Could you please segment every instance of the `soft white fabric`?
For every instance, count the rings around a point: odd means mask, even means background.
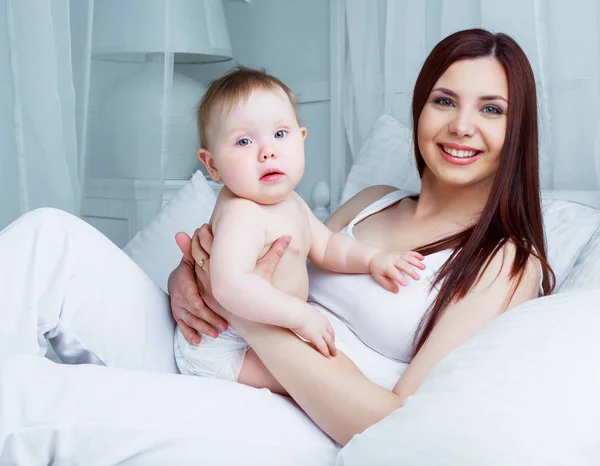
[[[583,291],[600,290],[600,227],[580,254],[578,260],[558,291],[560,292],[577,291]]]
[[[125,246],[124,250],[161,289],[166,291],[168,276],[181,259],[181,253],[174,240],[176,233],[182,231],[187,233],[191,236],[196,228],[209,221],[216,201],[216,197],[201,171],[197,171],[193,176],[169,201],[156,217]]]
[[[426,57],[440,40],[458,30],[479,27],[511,35],[525,51],[531,63],[538,88],[540,123],[542,188],[547,189],[598,189],[600,185],[600,117],[596,110],[600,101],[599,84],[600,28],[597,19],[600,12],[600,3],[595,0],[561,1],[515,0],[494,1],[484,0],[438,0],[433,5],[428,1],[364,0],[344,0],[347,41],[347,49],[342,66],[346,71],[343,82],[344,119],[352,153],[355,157],[380,112],[395,116],[403,124],[411,126],[411,102],[415,81]]]
[[[542,197],[542,210],[545,234],[547,241],[547,258],[556,276],[556,289],[558,289],[570,273],[581,254],[595,232],[600,229],[600,211],[591,207],[571,201]]]
[[[96,363],[122,368],[177,373],[172,348],[173,321],[170,314],[168,297],[114,244],[84,221],[65,212],[53,209],[38,209],[23,216],[0,232],[0,282],[2,287],[0,313],[0,361],[12,354],[45,354],[46,338],[50,339],[59,357],[67,363]]]
[[[36,466],[50,464],[57,466],[83,465],[90,466],[122,465],[131,466],[204,466],[257,465],[330,466],[334,464],[339,447],[316,426],[292,401],[270,392],[228,382],[181,375],[152,373],[89,365],[59,365],[38,356],[29,354],[11,356],[0,365],[0,465]]]
[[[216,339],[205,335],[198,344],[189,343],[178,328],[176,328],[174,338],[174,353],[177,365],[182,374],[214,378],[233,382],[237,382],[249,346],[234,328],[230,328],[220,333]]]
[[[321,305],[313,303],[328,318],[335,333],[335,340],[336,348],[348,357],[371,382],[387,389],[391,391],[409,365],[399,361],[388,358],[366,345],[353,331],[346,322]]]
[[[45,209],[29,213],[0,233],[0,280],[2,287],[0,316],[0,464],[27,466],[50,464],[58,466],[75,464],[96,465],[124,464],[145,466],[170,464],[185,465],[332,465],[339,448],[292,402],[269,392],[222,381],[177,375],[172,349],[173,324],[166,295],[117,247],[82,220],[60,211]],[[57,353],[68,362],[96,363],[80,365],[56,364],[44,358],[45,337],[53,338],[53,345],[61,341]]]
[[[28,210],[43,206],[53,206],[78,214],[81,201],[77,140],[81,135],[76,124],[76,93],[79,89],[74,82],[74,67],[79,63],[77,56],[72,60],[71,39],[78,45],[85,42],[85,35],[80,35],[77,26],[70,30],[71,21],[68,0],[41,0],[35,2],[3,1],[0,7],[0,72],[0,173],[0,228],[4,227]],[[75,2],[73,10],[80,10],[85,2]]]
[[[363,352],[369,353],[373,350],[382,359],[388,358],[400,365],[410,362],[414,336],[420,321],[437,294],[437,289],[430,293],[431,285],[436,273],[453,251],[445,250],[426,256],[423,262],[426,266],[425,270],[419,270],[420,279],[416,280],[406,276],[407,285],[399,287],[398,293],[392,293],[384,289],[369,274],[356,274],[352,275],[329,272],[313,266],[309,267],[309,300],[317,303],[326,308],[345,323],[353,333],[353,337],[364,343]],[[371,204],[356,216],[342,232],[353,237],[353,227],[363,219],[401,200],[410,194],[404,191],[394,191]],[[382,362],[382,368],[390,363]],[[349,356],[354,361],[354,354]]]
[[[414,160],[411,129],[401,124],[394,118],[388,115],[381,115],[376,121],[360,152],[355,159],[345,183],[340,203],[345,202],[364,188],[375,185],[388,185],[413,192],[420,192],[420,181]]]
[[[600,418],[600,340],[597,333],[600,328],[600,291],[589,292],[564,293],[531,301],[512,310],[497,319],[466,343],[453,351],[436,366],[416,393],[405,401],[404,406],[353,439],[341,452],[336,465],[341,466],[386,465],[505,466],[600,465],[600,438],[598,434],[598,422]]]

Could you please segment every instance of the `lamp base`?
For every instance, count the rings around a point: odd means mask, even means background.
[[[100,117],[102,136],[102,157],[106,160],[104,174],[107,178],[187,180],[201,166],[197,156],[199,141],[196,120],[196,108],[206,89],[203,84],[179,73],[174,72],[168,108],[165,108],[164,64],[162,60],[162,54],[148,54],[146,61],[140,70],[117,83],[108,90],[103,100],[100,112]]]

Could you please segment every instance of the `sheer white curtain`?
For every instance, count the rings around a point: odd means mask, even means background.
[[[600,115],[597,110],[600,105],[600,3],[595,0],[502,0],[345,0],[348,47],[346,78],[345,118],[350,147],[355,157],[377,117],[384,112],[396,117],[402,124],[410,125],[410,104],[414,83],[423,61],[434,45],[445,36],[462,29],[478,27],[509,34],[521,45],[530,59],[537,80],[541,131],[541,172],[543,187],[547,189],[600,189]]]
[[[74,92],[71,63],[71,49],[69,29],[69,2],[44,0],[0,0],[0,228],[25,211],[41,206],[52,206],[78,213],[81,186],[78,170],[78,158]]]
[[[143,65],[143,57],[114,60],[96,57],[94,53],[94,19],[102,0],[0,0],[0,229],[28,210],[40,207],[54,207],[64,209],[77,215],[81,213],[82,199],[90,185],[95,188],[102,182],[103,194],[117,198],[136,190],[136,183],[142,180],[145,186],[153,186],[158,189],[146,189],[143,194],[144,219],[148,219],[161,208],[166,156],[166,142],[169,125],[167,112],[152,115],[145,120],[139,133],[129,134],[124,129],[122,115],[113,113],[118,106],[109,107],[106,103],[118,98],[118,89],[122,80],[138,72]],[[173,56],[165,39],[165,48],[154,66],[159,68],[159,83],[153,87],[145,87],[148,101],[161,101],[168,105],[172,85]],[[128,147],[139,148],[127,154],[125,164],[122,156],[115,156],[123,139],[127,139]],[[128,215],[135,216],[136,203],[130,203]]]

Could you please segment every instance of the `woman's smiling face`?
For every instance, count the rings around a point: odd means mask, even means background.
[[[487,57],[457,61],[450,66],[435,84],[419,117],[417,134],[418,146],[426,165],[425,171],[429,170],[439,182],[453,186],[466,186],[481,183],[491,183],[498,168],[507,128],[508,96],[508,85],[506,75],[502,66],[496,59]]]

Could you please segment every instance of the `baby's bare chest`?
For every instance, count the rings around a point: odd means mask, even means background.
[[[305,260],[311,245],[311,232],[309,219],[304,207],[295,201],[290,201],[273,206],[269,206],[266,208],[265,248],[261,256],[266,252],[273,242],[282,236],[290,236],[291,240],[286,254],[291,253],[301,257]]]
[[[311,245],[311,232],[309,219],[304,206],[291,202],[287,205],[277,206],[277,208],[268,208],[266,217],[267,221],[265,240],[265,245],[262,252],[261,257],[268,251],[274,241],[283,236],[287,235],[291,237],[291,241],[276,270],[273,279],[274,286],[282,291],[296,296],[302,299],[306,299],[308,287],[308,281],[306,267],[306,261]]]

